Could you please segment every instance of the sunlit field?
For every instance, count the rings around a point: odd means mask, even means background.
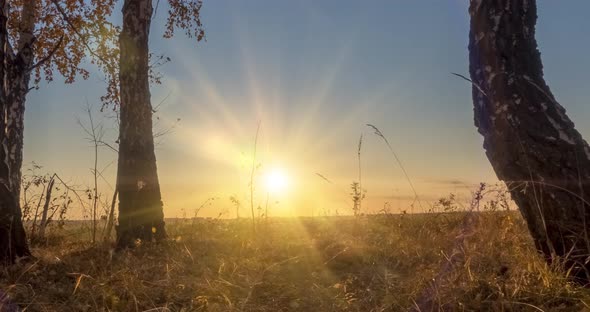
[[[27,311],[442,311],[587,311],[590,291],[569,284],[558,267],[549,267],[534,249],[525,225],[517,212],[488,209],[479,213],[444,211],[453,209],[453,203],[441,201],[440,211],[429,214],[406,215],[382,214],[367,216],[280,218],[259,219],[254,235],[251,220],[191,219],[168,220],[169,240],[117,253],[111,247],[90,245],[87,228],[81,223],[68,223],[63,230],[52,231],[45,244],[38,244],[32,249],[39,258],[35,261],[6,268],[0,286],[13,304],[17,304]]]
[[[384,312],[525,311],[590,312],[590,133],[588,96],[590,1],[482,0],[428,1],[108,0],[0,0],[0,312],[40,311],[225,312]]]

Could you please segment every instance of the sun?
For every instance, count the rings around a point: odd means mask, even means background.
[[[264,179],[266,190],[270,194],[278,195],[283,194],[287,192],[290,184],[290,180],[288,175],[283,169],[279,168],[272,168],[266,172]]]

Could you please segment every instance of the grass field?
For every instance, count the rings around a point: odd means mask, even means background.
[[[18,306],[27,311],[590,311],[590,291],[568,284],[559,268],[549,268],[534,249],[523,220],[517,212],[446,213],[411,215],[386,214],[357,217],[275,218],[260,221],[256,235],[252,231],[251,220],[234,220],[201,219],[170,221],[167,226],[170,240],[164,243],[141,245],[132,250],[116,253],[108,246],[92,246],[77,226],[71,224],[61,231],[53,231],[46,244],[34,246],[35,261],[17,265],[3,270],[0,286],[4,293],[0,297],[7,311]]]

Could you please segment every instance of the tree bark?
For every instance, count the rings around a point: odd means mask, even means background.
[[[19,22],[19,36],[17,44],[17,54],[10,60],[8,70],[8,91],[7,95],[8,107],[6,130],[8,137],[8,156],[11,170],[10,174],[11,176],[12,190],[17,201],[17,205],[20,206],[21,172],[23,159],[24,117],[26,97],[29,90],[29,85],[34,58],[33,48],[36,13],[36,0],[24,1]]]
[[[123,7],[123,27],[119,38],[120,50],[120,92],[121,96],[120,117],[120,135],[118,169],[119,215],[119,223],[117,229],[117,246],[121,248],[132,247],[137,240],[144,241],[160,240],[166,237],[163,215],[163,208],[157,172],[152,126],[152,107],[150,101],[148,52],[149,54],[148,41],[152,11],[152,0],[125,0]]]
[[[19,257],[27,257],[31,255],[28,246],[25,232],[22,221],[20,209],[18,205],[18,199],[14,197],[13,188],[11,184],[11,180],[8,137],[5,130],[7,126],[6,122],[8,109],[7,92],[8,60],[9,62],[8,49],[8,32],[7,28],[8,6],[5,0],[0,0],[0,111],[0,220],[0,262],[4,264],[9,264],[14,263]]]
[[[527,223],[537,248],[543,253],[548,262],[564,264],[578,283],[587,285],[590,281],[589,274],[590,265],[586,260],[590,252],[587,224],[590,211],[587,196],[590,192],[590,148],[566,114],[565,110],[555,99],[543,77],[543,68],[535,37],[535,28],[537,17],[537,9],[535,0],[471,0],[469,11],[471,18],[469,40],[470,75],[473,83],[472,93],[474,105],[475,124],[484,139],[484,149],[499,179],[506,182],[515,201]]]

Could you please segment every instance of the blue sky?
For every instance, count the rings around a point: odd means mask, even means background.
[[[205,0],[202,12],[207,40],[198,44],[179,33],[172,40],[161,38],[166,9],[162,0],[152,27],[151,50],[171,57],[172,62],[160,69],[164,75],[163,85],[152,87],[152,104],[164,101],[158,114],[160,120],[157,127],[165,128],[181,117],[173,132],[162,138],[157,150],[158,164],[167,216],[175,216],[183,209],[192,210],[208,197],[217,196],[221,199],[203,211],[204,215],[215,215],[230,205],[226,197],[235,194],[245,202],[253,142],[257,124],[261,123],[258,159],[260,180],[268,168],[281,167],[292,177],[291,190],[283,194],[272,194],[271,202],[279,201],[275,214],[307,214],[324,209],[346,213],[348,186],[357,176],[357,143],[361,133],[365,135],[362,157],[364,186],[367,190],[367,207],[378,211],[387,200],[403,210],[412,194],[400,169],[395,165],[386,147],[364,124],[376,124],[392,143],[425,202],[452,192],[463,194],[466,201],[474,184],[482,181],[494,182],[495,177],[481,147],[482,140],[474,127],[469,85],[449,73],[468,73],[467,51],[469,19],[466,0],[430,1],[263,1]],[[97,107],[105,87],[96,73],[89,80],[66,86],[57,80],[30,93],[26,112],[25,161],[34,161],[82,185],[89,182],[92,151],[77,123],[77,117],[83,119],[86,99]],[[590,138],[587,74],[590,70],[587,15],[590,3],[582,0],[569,2],[538,0],[539,14],[537,33],[548,83],[584,137]],[[105,167],[117,157],[106,149],[101,152],[101,162]],[[113,163],[105,172],[106,180],[114,181]],[[314,174],[321,173],[335,184],[329,185]],[[256,201],[264,201],[264,191],[260,185]],[[116,130],[110,129],[106,138],[115,138]],[[109,187],[104,185],[103,190],[108,198]],[[105,126],[113,125],[107,118]]]

